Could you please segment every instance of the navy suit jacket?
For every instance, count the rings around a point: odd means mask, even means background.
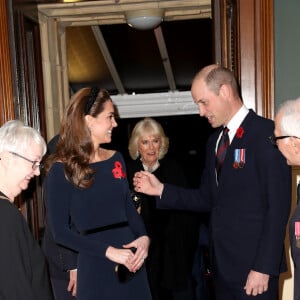
[[[244,285],[249,271],[253,270],[274,276],[278,276],[280,272],[286,271],[284,244],[287,223],[290,210],[291,190],[291,171],[278,149],[271,144],[267,137],[273,133],[274,125],[273,121],[257,116],[251,109],[241,125],[244,131],[242,137],[235,136],[228,149],[224,164],[217,185],[215,170],[215,147],[221,129],[213,133],[208,140],[206,158],[206,164],[203,172],[199,189],[185,189],[167,184],[165,184],[161,199],[157,198],[157,205],[161,208],[172,208],[211,212],[210,222],[211,244],[213,271],[217,269],[219,274],[226,280]],[[246,149],[246,162],[243,168],[234,168],[234,149]]]

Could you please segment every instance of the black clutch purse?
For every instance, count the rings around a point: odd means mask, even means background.
[[[115,272],[117,276],[119,282],[121,283],[125,283],[132,279],[136,273],[130,272],[127,268],[127,267],[121,264],[119,264],[115,266]]]
[[[132,279],[137,273],[139,271],[135,272],[130,272],[127,268],[127,267],[121,264],[117,264],[115,267],[115,272],[119,282],[121,283],[125,283]],[[136,250],[136,248],[131,248],[131,250],[134,254]]]

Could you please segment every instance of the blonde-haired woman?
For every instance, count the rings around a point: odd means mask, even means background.
[[[197,237],[197,221],[195,215],[181,211],[165,210],[156,209],[155,197],[149,196],[139,193],[133,193],[133,199],[144,221],[151,240],[148,257],[146,261],[146,266],[152,295],[154,300],[163,299],[180,299],[191,300],[195,299],[192,284],[192,261],[194,256]],[[145,170],[155,174],[160,180],[182,186],[186,186],[187,182],[186,178],[179,164],[173,159],[167,156],[169,148],[169,139],[166,135],[163,128],[159,122],[152,118],[147,117],[137,122],[131,134],[128,148],[132,161],[127,162],[128,179],[133,191],[132,180],[135,172]]]

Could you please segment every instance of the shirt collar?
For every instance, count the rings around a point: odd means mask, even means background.
[[[231,142],[235,135],[237,130],[238,129],[248,113],[249,113],[249,110],[244,104],[233,117],[227,125],[228,129],[229,129],[229,133],[228,133],[230,141]]]

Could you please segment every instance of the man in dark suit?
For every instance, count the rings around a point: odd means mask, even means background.
[[[217,300],[243,300],[252,298],[274,300],[278,300],[278,279],[280,272],[286,271],[284,244],[286,225],[290,211],[291,175],[290,169],[285,163],[283,156],[268,140],[274,129],[273,121],[258,116],[253,111],[246,108],[241,99],[236,81],[231,71],[219,65],[211,65],[202,69],[194,78],[191,91],[194,101],[198,107],[200,116],[205,117],[216,131],[208,139],[205,168],[202,175],[201,185],[197,190],[186,189],[162,183],[152,174],[145,172],[136,173],[134,181],[136,191],[157,196],[157,205],[161,208],[172,208],[199,211],[210,211],[210,230],[212,266],[212,272]],[[217,177],[216,166],[216,157],[217,145],[224,127],[228,128],[228,149],[223,144],[223,150],[227,151],[224,161]]]
[[[286,159],[288,165],[300,166],[300,98],[297,99],[285,101],[281,106],[276,115],[275,122],[274,134],[271,138],[271,141],[275,144]],[[297,203],[293,203],[293,211],[289,223],[289,234],[291,250],[291,254],[294,266],[294,300],[300,300],[300,227],[300,183],[298,183],[297,190]]]

